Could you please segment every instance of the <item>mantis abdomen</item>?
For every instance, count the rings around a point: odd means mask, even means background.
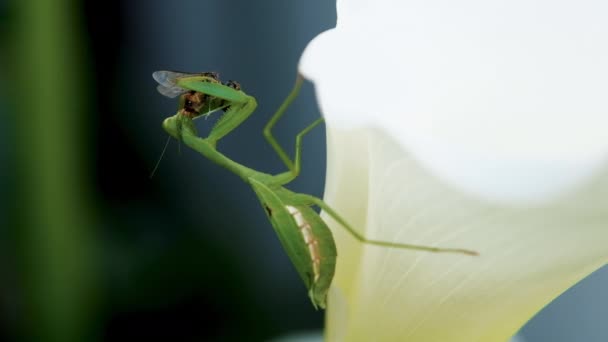
[[[261,202],[283,247],[306,285],[310,299],[315,306],[325,308],[327,293],[335,271],[337,253],[332,233],[326,224],[310,206],[299,200],[297,195],[282,187],[274,189],[254,179],[249,179],[250,183]]]

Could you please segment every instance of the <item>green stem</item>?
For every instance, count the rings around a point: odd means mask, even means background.
[[[76,34],[81,31],[74,10],[79,8],[78,3],[67,0],[23,0],[15,3],[17,16],[13,39],[17,74],[15,105],[16,142],[17,190],[18,211],[14,213],[15,227],[19,232],[22,245],[24,304],[22,338],[33,341],[70,342],[93,340],[91,318],[93,299],[94,252],[91,230],[92,223],[89,192],[86,183],[84,165],[83,123],[90,111],[85,111],[81,59],[81,53],[84,49]]]

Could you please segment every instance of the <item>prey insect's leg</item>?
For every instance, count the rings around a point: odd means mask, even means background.
[[[303,83],[303,78],[298,74],[296,81],[292,90],[288,96],[284,101],[279,108],[272,117],[265,127],[263,133],[266,139],[290,171],[293,171],[295,166],[293,161],[292,161],[284,150],[273,136],[271,131],[274,126],[278,120],[282,117],[286,110],[293,101],[297,96],[300,90]]]
[[[394,248],[414,250],[442,253],[459,253],[474,256],[478,255],[477,252],[465,249],[455,248],[445,248],[426,246],[409,244],[395,243],[382,241],[370,240],[366,238],[359,233],[351,226],[335,211],[326,203],[321,199],[308,195],[300,195],[304,199],[308,200],[313,204],[319,207],[326,212],[352,235],[356,239],[363,243],[380,246]]]

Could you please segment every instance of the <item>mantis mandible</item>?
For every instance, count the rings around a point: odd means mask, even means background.
[[[179,97],[179,106],[176,114],[164,120],[162,127],[173,137],[217,164],[231,171],[252,187],[259,199],[283,247],[306,286],[311,301],[315,308],[325,308],[327,293],[334,275],[337,256],[336,246],[330,229],[313,207],[319,207],[362,243],[383,247],[434,252],[446,252],[477,255],[474,251],[456,248],[442,248],[371,240],[364,237],[333,209],[321,199],[310,195],[293,192],[284,187],[299,175],[301,167],[301,145],[303,137],[322,122],[323,118],[317,119],[295,136],[295,155],[293,161],[272,135],[272,129],[298,94],[304,80],[299,74],[291,92],[264,128],[265,137],[287,168],[286,172],[273,175],[255,170],[236,162],[217,150],[217,142],[244,122],[254,111],[257,105],[255,98],[243,92],[238,83],[231,81],[222,83],[216,73],[187,74],[169,71],[155,71],[152,76],[159,84],[157,88],[161,94],[170,97]],[[207,137],[199,137],[193,120],[202,116],[207,116],[218,110],[224,110],[224,114],[213,127]]]

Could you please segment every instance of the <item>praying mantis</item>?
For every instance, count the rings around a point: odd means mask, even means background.
[[[317,119],[297,134],[295,140],[295,152],[293,161],[273,136],[272,129],[298,94],[303,82],[302,76],[298,75],[294,87],[264,128],[264,136],[287,168],[287,171],[274,175],[254,170],[231,159],[216,149],[218,142],[247,119],[255,111],[257,104],[255,98],[243,92],[237,82],[231,81],[224,83],[220,81],[217,73],[209,72],[192,74],[169,71],[155,71],[152,76],[159,84],[157,88],[160,93],[168,97],[179,97],[179,106],[176,114],[164,120],[162,127],[173,137],[217,164],[237,175],[254,190],[285,251],[292,262],[308,291],[308,295],[315,309],[326,308],[327,294],[333,279],[337,260],[337,250],[331,231],[326,223],[312,207],[319,207],[356,239],[362,243],[382,247],[433,252],[459,253],[469,255],[478,255],[474,251],[456,248],[444,248],[371,240],[364,237],[322,199],[306,194],[292,192],[284,187],[299,175],[301,168],[302,138],[314,128],[323,122],[323,118]],[[225,112],[206,137],[199,137],[193,120],[221,110]]]

